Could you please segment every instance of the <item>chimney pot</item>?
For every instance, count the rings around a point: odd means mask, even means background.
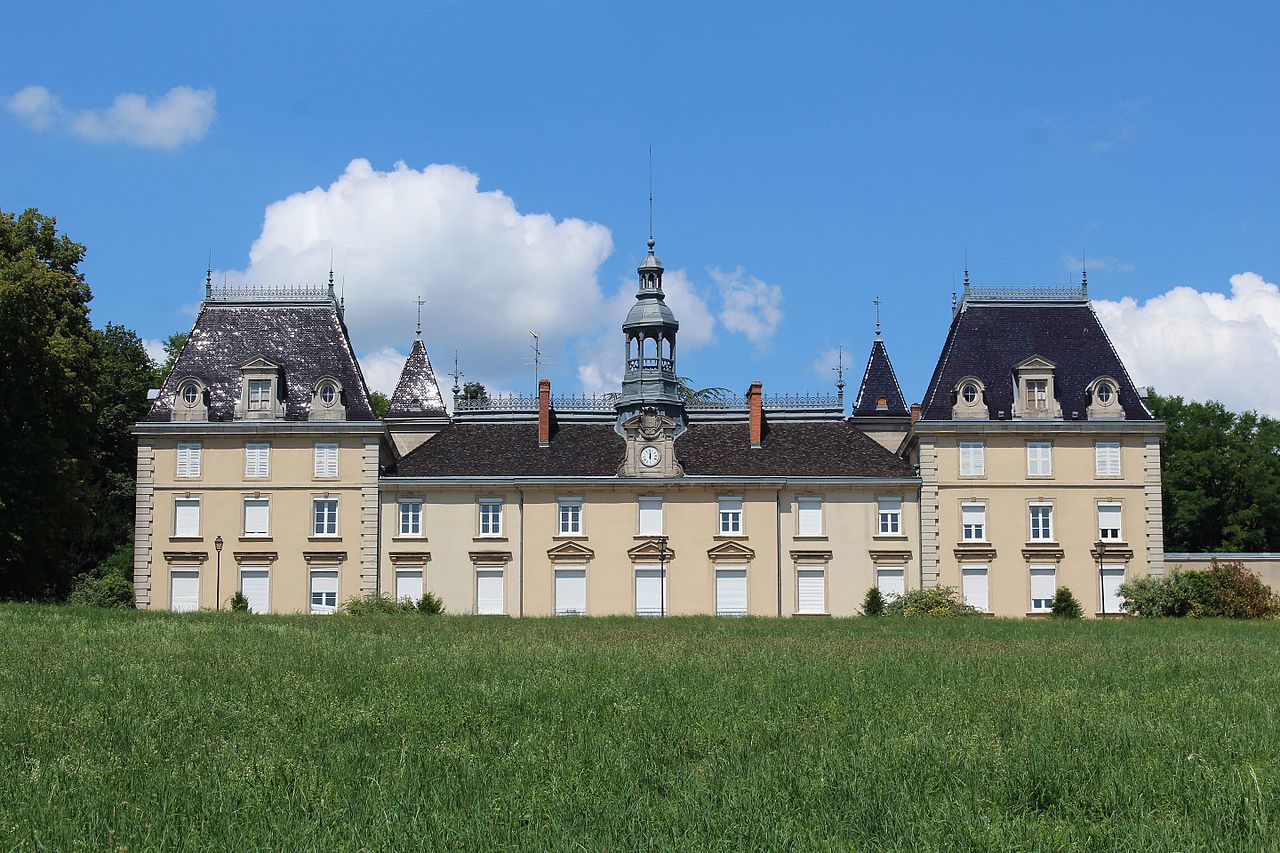
[[[751,446],[754,450],[762,447],[763,425],[762,398],[762,381],[753,381],[747,392],[747,400],[749,415],[750,436]]]
[[[914,403],[911,405],[910,414],[911,424],[914,424],[920,419],[922,406],[918,403]]]
[[[550,444],[550,392],[551,384],[549,379],[540,379],[538,390],[538,447],[547,448]]]

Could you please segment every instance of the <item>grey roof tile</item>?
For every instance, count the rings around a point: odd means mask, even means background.
[[[433,416],[444,416],[446,412],[442,395],[422,340],[419,336],[414,342],[409,356],[403,368],[386,414],[387,419]]]

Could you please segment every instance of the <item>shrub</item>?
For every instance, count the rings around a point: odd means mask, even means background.
[[[1280,613],[1280,596],[1275,593],[1254,573],[1250,571],[1240,562],[1221,562],[1213,559],[1208,571],[1204,573],[1213,615],[1225,618],[1241,619],[1246,618],[1273,618]]]
[[[883,615],[885,607],[885,601],[878,587],[872,586],[867,592],[864,598],[863,607],[863,615],[871,617],[877,617]]]
[[[1056,592],[1051,605],[1051,614],[1053,618],[1080,619],[1084,613],[1081,605],[1069,588],[1061,586]]]
[[[249,612],[249,603],[247,597],[238,589],[231,597],[229,602],[231,611],[242,612]]]
[[[355,616],[365,616],[413,611],[415,607],[409,599],[397,600],[388,595],[371,594],[362,598],[353,598],[346,601],[339,608],[340,612]]]
[[[444,614],[446,609],[441,598],[437,595],[428,591],[419,600],[416,605],[418,612],[425,614],[432,615]]]
[[[982,612],[963,603],[957,589],[953,587],[934,587],[912,590],[888,603],[883,610],[886,615],[915,617],[920,616],[944,617],[976,615]]]
[[[76,605],[123,609],[135,607],[134,590],[132,577],[133,543],[126,543],[102,561],[98,566],[74,579],[68,603]]]
[[[1220,562],[1214,559],[1207,571],[1174,571],[1163,577],[1138,578],[1121,585],[1119,592],[1125,599],[1125,611],[1140,617],[1176,617],[1273,618],[1280,613],[1280,596],[1273,592],[1255,575],[1238,562]]]

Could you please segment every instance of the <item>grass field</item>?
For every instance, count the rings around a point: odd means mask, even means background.
[[[522,847],[588,849],[1081,849],[1274,850],[1280,846],[1280,623],[943,620],[511,620],[474,617],[251,617],[233,613],[173,615],[10,605],[0,607],[0,849],[184,849],[365,850]]]

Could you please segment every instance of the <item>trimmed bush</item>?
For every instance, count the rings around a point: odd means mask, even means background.
[[[935,587],[914,590],[910,591],[888,603],[884,610],[885,615],[915,617],[944,617],[978,615],[982,612],[963,603],[958,590],[953,587]]]
[[[249,603],[247,598],[241,590],[237,590],[231,597],[229,601],[230,609],[236,612],[249,612]]]
[[[1083,608],[1069,588],[1065,587],[1059,587],[1056,592],[1051,605],[1051,614],[1053,618],[1080,619],[1083,614]]]
[[[437,615],[446,613],[446,609],[441,598],[437,595],[428,591],[419,600],[416,605],[418,612],[429,615]]]
[[[863,607],[863,616],[876,617],[883,615],[886,604],[884,599],[878,587],[872,586],[867,592],[864,598]]]

